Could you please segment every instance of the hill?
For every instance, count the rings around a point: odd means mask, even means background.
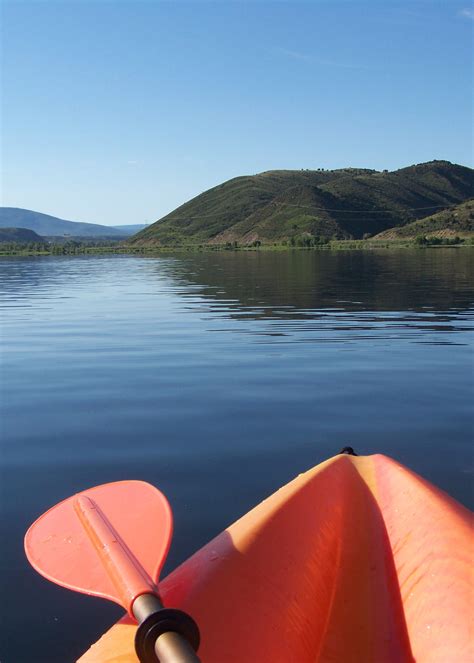
[[[13,227],[30,229],[43,236],[56,236],[69,235],[73,237],[107,237],[119,239],[128,233],[120,231],[113,227],[96,224],[69,221],[34,211],[18,208],[4,207],[0,207],[0,228],[9,227]]]
[[[367,234],[374,235],[392,227],[407,224],[472,197],[474,189],[474,170],[446,161],[432,161],[391,172],[352,168],[333,170],[269,171],[252,176],[236,177],[199,195],[140,232],[127,242],[132,245],[144,246],[151,245],[208,244],[236,241],[246,244],[258,241],[271,243],[285,241],[307,234],[331,238],[361,238]]]
[[[3,243],[7,242],[18,243],[44,243],[45,239],[33,231],[25,228],[7,227],[0,227],[0,242]]]
[[[445,237],[453,237],[457,236],[461,237],[474,234],[474,198],[465,202],[404,226],[392,228],[377,235],[372,239],[385,239],[413,238],[418,236]]]

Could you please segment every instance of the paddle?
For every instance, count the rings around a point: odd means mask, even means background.
[[[157,584],[170,545],[172,533],[172,515],[170,507],[164,495],[150,484],[139,481],[123,481],[98,486],[73,496],[51,508],[30,527],[25,537],[25,549],[28,560],[37,571],[49,580],[70,589],[111,600],[121,605],[139,623],[135,640],[136,651],[141,663],[200,663],[196,653],[199,643],[199,631],[192,618],[180,610],[164,608],[160,601]]]

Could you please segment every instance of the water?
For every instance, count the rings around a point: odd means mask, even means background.
[[[126,256],[4,259],[0,263],[2,356],[1,403],[2,443],[1,460],[3,640],[0,653],[2,663],[74,661],[122,612],[111,604],[63,590],[47,582],[30,569],[23,555],[22,538],[29,524],[48,507],[75,492],[98,483],[136,477],[158,485],[170,498],[175,516],[175,536],[167,567],[168,571],[248,509],[297,474],[350,444],[362,453],[384,452],[398,459],[472,507],[472,435],[474,292],[474,250],[464,249],[367,252],[207,253],[144,258]]]

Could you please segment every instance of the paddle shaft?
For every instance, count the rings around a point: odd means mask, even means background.
[[[166,498],[155,488],[142,482],[130,481],[101,485],[72,497],[57,505],[44,514],[30,527],[25,538],[25,549],[30,563],[45,577],[70,589],[107,598],[121,604],[138,623],[135,638],[135,651],[141,663],[201,663],[196,655],[200,639],[198,627],[190,615],[176,608],[164,608],[158,595],[157,582],[168,549],[172,531],[172,514]],[[141,537],[143,527],[147,536]],[[154,530],[159,534],[152,536]],[[154,529],[150,532],[151,522]]]
[[[186,638],[176,631],[170,630],[159,634],[154,644],[154,654],[160,663],[201,663],[199,658]],[[164,610],[163,606],[159,598],[153,594],[144,594],[135,599],[132,610],[135,617],[139,624]],[[150,657],[150,663],[154,660]],[[147,660],[141,663],[149,663]]]
[[[174,611],[175,620],[169,618],[171,612],[165,609],[157,595],[153,593],[154,584],[98,505],[94,500],[83,494],[75,499],[74,508],[106,571],[123,602],[133,614],[140,625],[147,620],[147,625],[142,629],[146,634],[146,641],[137,653],[142,663],[155,663],[155,655],[160,663],[198,663],[199,661],[187,639],[177,631],[182,621],[190,618],[179,611]]]
[[[155,646],[155,653],[160,663],[200,663],[200,660],[188,642],[179,634],[171,631],[160,636],[157,640]]]

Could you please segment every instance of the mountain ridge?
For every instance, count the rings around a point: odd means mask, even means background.
[[[0,243],[33,243],[31,242],[40,243],[44,243],[45,239],[34,231],[29,229],[13,227],[0,227]]]
[[[107,237],[121,239],[127,236],[127,233],[119,230],[115,227],[81,222],[70,221],[39,212],[22,208],[10,207],[0,207],[0,228],[8,227],[23,228],[31,230],[42,236],[52,236],[69,235],[75,237]]]
[[[256,175],[246,175],[233,178],[201,193],[132,237],[126,243],[133,246],[239,243],[250,244],[254,242],[269,243],[293,242],[301,234],[329,238],[348,239],[376,235],[395,226],[402,226],[465,201],[474,195],[474,170],[444,160],[435,160],[402,168],[391,172],[356,168],[345,168],[334,170],[269,170]]]

